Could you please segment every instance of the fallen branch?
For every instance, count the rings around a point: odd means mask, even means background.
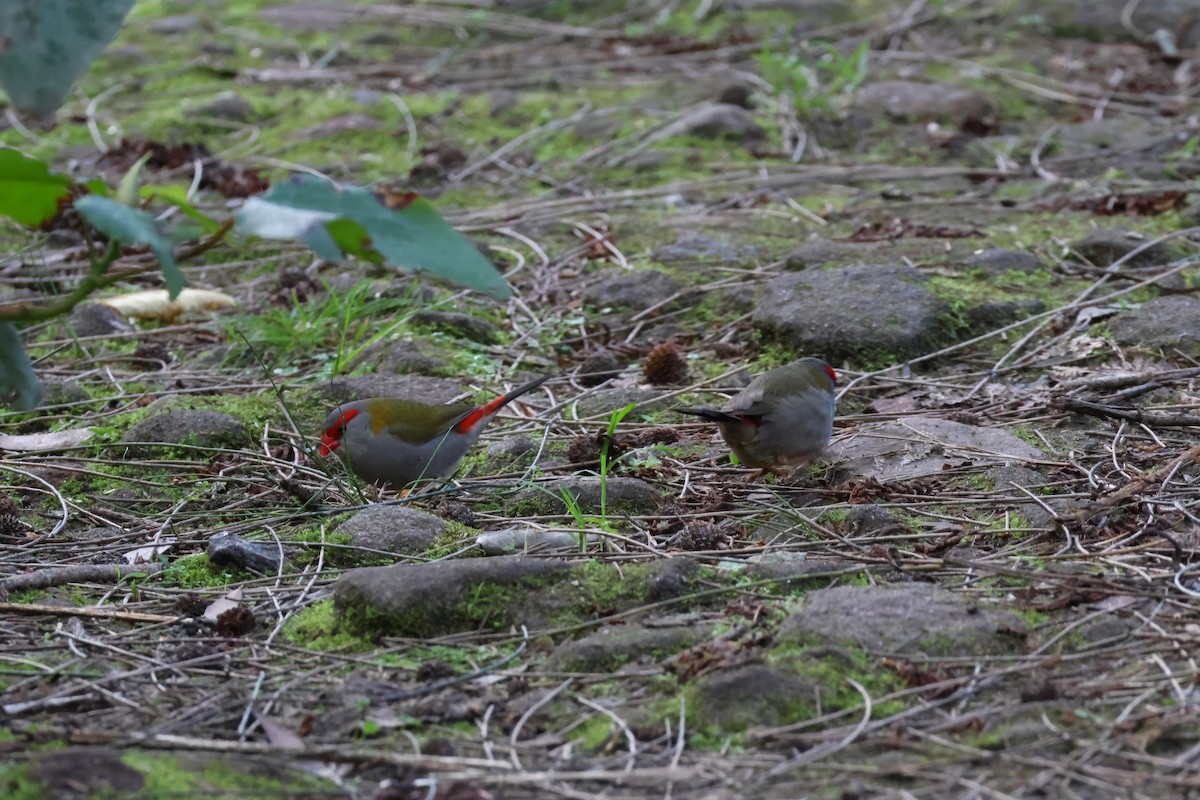
[[[42,589],[65,584],[89,582],[108,583],[119,582],[132,576],[148,576],[156,574],[165,566],[157,561],[133,565],[113,564],[91,564],[49,568],[28,573],[17,574],[0,581],[0,591],[10,592],[29,589]]]
[[[1115,418],[1156,427],[1177,427],[1200,426],[1200,416],[1185,414],[1175,414],[1163,412],[1144,411],[1138,408],[1124,409],[1072,398],[1063,398],[1059,403],[1063,409],[1101,418]]]

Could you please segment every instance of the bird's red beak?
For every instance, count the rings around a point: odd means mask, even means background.
[[[321,439],[320,447],[318,452],[321,457],[327,457],[341,445],[341,440],[327,433],[323,433]]]
[[[340,415],[335,422],[322,432],[319,451],[320,457],[327,457],[342,444],[342,438],[345,432],[345,426],[360,413],[358,409],[349,409]]]

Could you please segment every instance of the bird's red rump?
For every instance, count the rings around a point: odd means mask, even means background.
[[[349,409],[340,415],[335,422],[322,432],[319,453],[320,457],[326,457],[341,445],[346,424],[360,414],[358,409]]]

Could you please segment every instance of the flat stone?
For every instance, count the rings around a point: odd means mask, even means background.
[[[467,558],[448,561],[361,568],[344,573],[334,587],[335,606],[350,627],[360,631],[403,636],[433,636],[470,629],[479,624],[476,616],[491,615],[498,619],[509,619],[517,623],[526,622],[516,607],[475,609],[460,607],[460,602],[469,605],[471,593],[483,587],[517,589],[523,585],[528,592],[554,576],[565,577],[572,569],[567,562],[524,556],[506,556],[493,558]]]
[[[422,553],[432,545],[437,538],[446,532],[447,524],[441,518],[422,510],[403,505],[374,505],[359,512],[338,526],[334,532],[338,534],[349,534],[351,546],[392,553],[410,555]]]
[[[682,288],[683,284],[671,276],[658,270],[646,269],[632,271],[612,269],[602,278],[585,289],[582,295],[586,301],[598,307],[616,307],[640,311],[665,302]]]
[[[563,490],[568,491],[583,514],[592,515],[601,513],[601,479],[597,476],[573,476],[556,482],[522,490],[507,500],[505,507],[508,516],[559,514],[568,513],[568,508],[562,497]],[[606,492],[607,514],[612,516],[648,514],[658,508],[660,495],[654,486],[640,479],[610,475],[607,480]]]
[[[245,426],[237,417],[223,412],[201,409],[180,409],[168,411],[149,417],[131,426],[122,437],[122,441],[128,443],[151,443],[171,445],[186,445],[209,448],[236,447],[246,444],[247,436]]]
[[[110,336],[114,334],[126,333],[136,330],[124,315],[108,306],[98,303],[84,303],[75,307],[69,316],[69,323],[78,337]]]
[[[689,112],[669,129],[672,135],[681,134],[709,138],[729,137],[740,141],[766,139],[766,130],[755,121],[752,113],[742,106],[726,103],[712,103],[703,105]]]
[[[252,103],[237,92],[227,91],[219,94],[210,102],[196,109],[191,112],[193,117],[202,118],[212,117],[237,122],[248,122],[255,116],[256,112]]]
[[[918,416],[900,421],[861,426],[854,434],[840,438],[831,444],[829,452],[840,468],[861,477],[873,477],[883,483],[926,475],[939,474],[945,469],[969,462],[979,464],[991,461],[997,464],[1046,459],[1045,453],[1005,429],[974,426],[936,417]]]
[[[1147,242],[1144,237],[1125,230],[1108,228],[1101,228],[1090,231],[1087,235],[1071,244],[1071,249],[1081,257],[1098,267],[1107,267],[1136,250],[1145,246]],[[1167,242],[1158,242],[1147,247],[1125,261],[1123,266],[1129,269],[1165,265],[1176,257],[1183,254],[1181,250]]]
[[[1002,275],[1010,273],[1035,273],[1043,267],[1040,261],[1034,254],[1024,251],[1011,250],[1000,248],[990,248],[974,254],[966,260],[966,266],[980,269],[993,275]]]
[[[1200,299],[1189,295],[1168,295],[1153,299],[1133,309],[1121,312],[1109,322],[1109,326],[1115,340],[1124,346],[1176,349],[1191,357],[1200,356]]]
[[[434,311],[422,311],[414,315],[414,321],[437,329],[457,338],[464,339],[482,344],[494,344],[500,341],[501,335],[500,328],[487,319],[469,314],[452,312]]]
[[[869,111],[881,109],[893,119],[916,122],[937,120],[948,123],[957,123],[968,117],[984,117],[992,111],[991,106],[985,95],[975,90],[944,83],[925,83],[903,80],[886,80],[869,83],[859,88],[855,98],[855,107],[860,110]]]
[[[738,732],[757,726],[772,727],[800,720],[815,710],[818,694],[818,686],[795,675],[761,664],[755,664],[704,676],[692,690],[695,703],[688,706],[689,716],[695,715],[700,729],[711,726],[723,732]]]
[[[759,251],[758,247],[715,238],[706,234],[685,230],[679,232],[675,242],[658,247],[654,252],[654,260],[661,262],[715,261],[724,264],[752,263]]]
[[[466,393],[462,384],[448,379],[417,375],[376,375],[338,377],[322,384],[322,394],[333,402],[338,403],[374,397],[392,397],[434,404],[447,403],[463,398]]]
[[[939,338],[940,316],[948,311],[948,305],[925,286],[926,277],[914,268],[902,265],[859,265],[832,269],[811,270],[783,275],[768,282],[761,293],[752,320],[763,334],[802,353],[817,355],[831,361],[881,354],[902,357],[926,352]]]
[[[874,654],[900,654],[911,657],[963,656],[1022,652],[1027,626],[1021,618],[1010,612],[991,609],[966,596],[927,583],[908,583],[891,586],[843,586],[814,590],[805,595],[804,605],[784,620],[776,638],[776,646],[801,645],[855,646]]]
[[[672,655],[709,637],[715,628],[715,623],[706,622],[697,624],[652,627],[636,624],[606,627],[583,638],[560,645],[547,659],[547,669],[555,671],[590,672],[612,672],[627,663],[648,658],[658,660]]]
[[[500,631],[524,624],[531,630],[562,623],[564,618],[595,619],[598,614],[618,613],[656,601],[695,591],[698,565],[686,559],[666,559],[654,562],[618,565],[597,561],[564,561],[520,555],[512,555],[355,569],[345,573],[334,587],[335,606],[346,626],[368,636],[389,635],[427,637],[486,628]]]

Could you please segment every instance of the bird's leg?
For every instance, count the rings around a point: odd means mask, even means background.
[[[764,469],[759,469],[749,474],[744,478],[743,482],[747,484],[753,483],[761,479],[773,470],[769,468],[762,468]]]
[[[745,479],[745,483],[751,483],[755,481],[763,479],[769,475],[774,475],[782,479],[794,472],[787,467],[778,465],[759,469],[749,475]]]

